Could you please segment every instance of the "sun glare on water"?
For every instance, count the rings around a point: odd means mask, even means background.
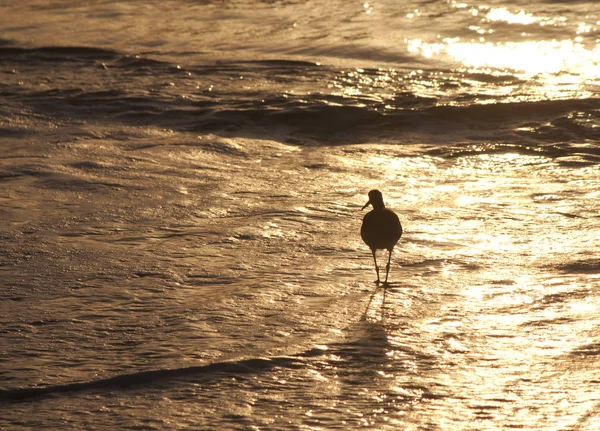
[[[600,73],[600,40],[591,41],[591,36],[598,31],[600,24],[590,17],[591,22],[570,23],[563,16],[536,16],[524,10],[512,11],[505,8],[491,8],[483,6],[470,8],[465,3],[452,5],[462,13],[461,9],[470,16],[469,20],[477,20],[468,29],[474,33],[474,38],[444,37],[438,34],[438,41],[430,42],[419,39],[406,39],[409,52],[430,58],[447,56],[469,71],[482,71],[493,69],[512,72],[524,79],[535,78],[546,82],[551,95],[558,95],[556,91],[557,85],[564,91],[571,92],[584,85],[596,82]],[[546,40],[541,35],[535,36],[536,32],[545,26],[566,27],[573,28],[572,35],[565,33],[565,37],[561,40],[554,39]],[[501,32],[510,36],[498,36]],[[514,26],[514,34],[509,30]]]
[[[563,72],[569,72],[578,74],[583,77],[596,75],[599,70],[598,59],[600,52],[597,48],[591,51],[571,40],[561,41],[534,41],[501,43],[481,42],[465,42],[447,43],[446,52],[456,60],[470,67],[479,69],[490,67],[500,69],[510,69],[522,72],[526,75],[535,75],[544,73],[551,74],[557,74]]]

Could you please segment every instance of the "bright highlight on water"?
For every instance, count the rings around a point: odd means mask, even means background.
[[[599,9],[596,1],[346,1],[78,1],[6,1],[0,7],[0,430],[196,429],[201,430],[596,430],[600,421],[599,369],[600,275],[600,188]],[[368,190],[379,190],[406,227],[400,241],[400,224],[375,223],[361,239],[361,205]],[[387,256],[387,289],[374,289],[373,261],[368,248]],[[372,214],[383,214],[383,196],[371,193]]]

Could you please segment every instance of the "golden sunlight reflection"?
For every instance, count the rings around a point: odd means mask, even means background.
[[[507,9],[502,7],[503,8],[490,8],[485,17],[485,21],[501,21],[510,24],[515,24],[528,25],[537,23],[541,26],[550,25],[560,25],[565,23],[566,18],[561,16],[557,17],[540,17],[522,10],[516,12],[512,12]]]
[[[466,28],[474,33],[472,38],[466,37],[445,37],[439,34],[436,41],[428,41],[417,38],[405,40],[409,52],[428,58],[439,57],[447,57],[460,64],[459,69],[471,72],[484,71],[489,74],[494,70],[514,72],[523,80],[535,77],[543,85],[541,91],[545,97],[557,97],[569,92],[580,91],[583,86],[597,81],[600,71],[600,42],[597,38],[595,42],[589,39],[597,29],[597,23],[584,22],[586,17],[582,17],[582,22],[571,23],[564,16],[540,16],[524,10],[512,11],[503,7],[492,7],[486,6],[472,7],[464,3],[454,2],[452,7],[463,10],[476,19]],[[534,36],[540,27],[564,27],[567,32],[562,38],[545,39]],[[506,30],[514,28],[514,33],[507,39],[502,37]],[[581,96],[591,97],[591,93]]]
[[[600,44],[590,50],[580,42],[569,40],[506,42],[501,43],[486,42],[484,38],[476,41],[462,41],[458,38],[445,38],[439,43],[428,43],[418,39],[406,40],[410,52],[429,57],[445,54],[469,69],[479,69],[492,68],[504,70],[508,69],[520,72],[527,76],[532,76],[540,74],[568,74],[577,75],[579,80],[596,78],[600,72]]]

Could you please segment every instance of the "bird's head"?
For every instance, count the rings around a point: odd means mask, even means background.
[[[376,209],[385,207],[383,200],[382,193],[378,190],[372,190],[368,192],[369,199],[368,201],[362,208],[363,211],[367,206],[371,205]]]

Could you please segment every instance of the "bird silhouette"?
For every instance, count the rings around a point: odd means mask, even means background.
[[[393,212],[385,207],[382,194],[379,190],[372,190],[368,193],[369,201],[362,207],[363,211],[367,206],[372,205],[373,209],[364,216],[361,228],[361,236],[363,240],[371,249],[375,265],[377,276],[377,284],[380,283],[379,269],[376,256],[376,250],[381,249],[386,249],[389,253],[384,284],[387,284],[390,266],[391,257],[393,249],[399,240],[403,232],[399,217]]]

